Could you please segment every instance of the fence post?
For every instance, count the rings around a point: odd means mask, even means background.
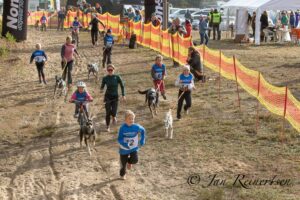
[[[260,88],[260,72],[258,72],[258,80],[257,95],[257,111],[256,126],[256,134],[258,134],[259,122],[259,102]]]
[[[206,45],[203,45],[203,64],[204,66],[205,59],[205,55]]]
[[[220,49],[219,54],[219,83],[218,96],[219,102],[221,100],[220,95],[220,91],[221,87],[220,89],[221,85],[221,69],[222,57],[222,53]]]
[[[237,89],[238,101],[238,105],[241,112],[240,98],[239,93],[238,83],[237,78],[236,63],[236,59],[234,55],[233,58],[234,68],[236,83]]]
[[[285,129],[285,119],[286,115],[287,103],[287,95],[288,89],[286,85],[285,89],[285,93],[284,108],[283,118],[282,121],[283,119],[282,124],[282,130],[280,135],[280,139],[282,143],[285,138],[285,133],[284,135]]]

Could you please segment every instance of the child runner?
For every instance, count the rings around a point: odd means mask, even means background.
[[[103,68],[105,68],[105,62],[107,65],[112,63],[111,60],[112,51],[112,47],[114,43],[114,38],[111,33],[111,29],[108,29],[106,34],[104,38],[103,56],[102,65],[103,63]]]
[[[125,123],[120,127],[118,135],[118,138],[120,158],[121,165],[120,174],[121,179],[125,180],[126,178],[126,165],[128,170],[130,170],[132,166],[132,164],[136,164],[138,161],[138,154],[139,146],[143,146],[145,143],[146,136],[146,132],[144,128],[141,125],[134,123],[135,115],[131,110],[127,110],[125,113]],[[141,134],[141,138],[139,142],[139,133]]]
[[[79,113],[80,103],[88,102],[92,102],[93,100],[93,99],[86,89],[86,84],[84,82],[80,81],[77,84],[77,90],[74,92],[69,101],[71,103],[76,103],[75,109],[74,118],[78,118]],[[84,104],[83,107],[84,111],[85,110],[87,118],[89,118],[88,108],[88,104]]]
[[[183,65],[183,73],[179,75],[178,79],[176,80],[175,85],[180,87],[178,97],[177,117],[178,120],[182,119],[181,118],[181,112],[184,100],[186,101],[186,105],[183,107],[187,115],[190,107],[191,107],[192,101],[191,92],[194,87],[194,77],[190,71],[190,67],[189,65],[185,65],[184,67]]]
[[[162,63],[163,57],[161,55],[157,55],[155,59],[155,63],[152,67],[151,73],[153,80],[154,85],[156,90],[159,90],[164,99],[166,100],[165,91],[164,78],[165,80],[166,74],[166,66]]]
[[[46,18],[45,14],[44,12],[40,20],[41,24],[41,31],[44,31],[42,30],[46,31],[46,30],[47,16]]]
[[[79,30],[82,26],[83,27],[81,23],[79,22],[77,17],[75,17],[71,27],[72,29],[72,40],[73,38],[76,42],[76,46],[78,47],[79,41]]]
[[[37,43],[39,44],[36,44],[36,51],[33,52],[31,57],[30,60],[30,65],[35,59],[35,63],[37,68],[39,80],[40,85],[42,82],[41,77],[43,80],[44,84],[48,84],[47,83],[45,79],[44,70],[45,63],[47,60],[47,56],[43,50],[41,50],[41,44]]]

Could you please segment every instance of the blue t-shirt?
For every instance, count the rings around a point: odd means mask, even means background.
[[[76,100],[82,102],[84,102],[86,100],[87,94],[85,91],[81,93],[79,93],[78,91],[74,94],[76,94]]]
[[[120,127],[118,135],[118,142],[120,147],[119,149],[119,153],[122,155],[126,155],[138,150],[139,148],[139,143],[142,147],[145,143],[146,133],[145,128],[138,124],[134,124],[130,126],[129,126],[125,123]],[[139,133],[141,134],[141,138],[139,142]]]
[[[31,57],[30,60],[30,64],[33,60],[34,58],[35,62],[40,63],[45,62],[47,59],[47,57],[44,51],[42,50],[37,50],[33,52]]]
[[[106,34],[104,38],[104,45],[108,48],[112,47],[112,46],[114,43],[114,37],[111,35]]]
[[[152,68],[154,75],[154,80],[162,80],[164,75],[166,75],[166,67],[163,63],[161,67],[156,64],[155,63],[152,67]]]
[[[72,26],[74,31],[75,29],[76,31],[80,28],[80,24],[81,25],[79,21],[73,21]]]
[[[183,74],[180,75],[180,80],[182,81],[181,85],[182,83],[183,87],[185,87],[191,84],[192,84],[193,79],[193,75],[191,74],[190,74],[187,76],[186,76]]]

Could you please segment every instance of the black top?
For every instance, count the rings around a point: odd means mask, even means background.
[[[200,55],[198,52],[194,52],[191,54],[191,58],[188,61],[188,63],[192,69],[193,69],[199,72],[202,72],[201,66],[201,62]]]
[[[97,18],[93,18],[89,24],[92,26],[91,30],[94,31],[99,31],[99,25],[98,27],[99,22],[105,29],[105,25]]]

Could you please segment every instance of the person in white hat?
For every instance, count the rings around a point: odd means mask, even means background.
[[[186,103],[184,106],[185,113],[188,114],[190,108],[192,103],[192,99],[191,94],[192,90],[195,88],[194,83],[194,77],[190,71],[190,66],[188,65],[184,65],[183,68],[183,73],[179,75],[179,76],[175,83],[175,86],[179,86],[178,102],[177,113],[177,119],[180,120],[181,118],[181,112],[183,104],[184,99]]]

